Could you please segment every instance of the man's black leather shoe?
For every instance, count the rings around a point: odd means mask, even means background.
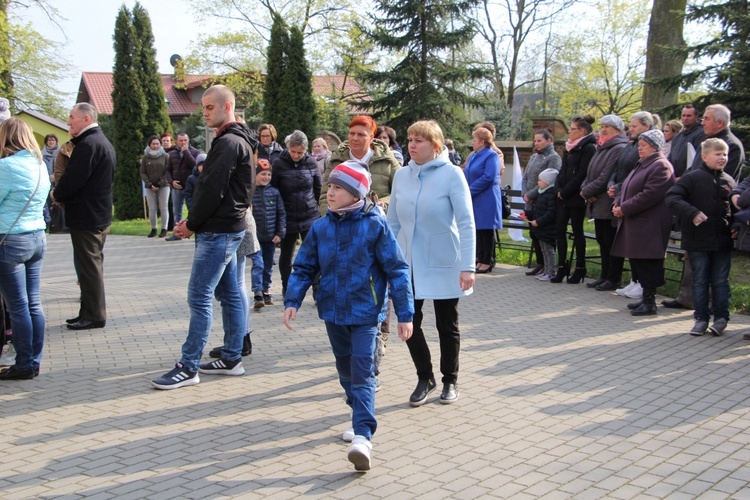
[[[77,316],[74,318],[67,319],[65,320],[67,324],[72,324],[77,322],[81,320],[80,316]]]
[[[33,379],[35,375],[34,368],[29,368],[25,370],[18,370],[14,365],[1,371],[0,372],[0,380],[24,380]]]
[[[620,283],[615,283],[611,281],[608,280],[596,286],[595,289],[598,291],[613,291],[620,287]]]
[[[89,329],[102,328],[106,326],[106,321],[90,321],[81,319],[81,320],[75,322],[67,325],[67,328],[73,330],[84,330]]]
[[[606,280],[604,279],[598,279],[594,281],[589,283],[586,283],[586,287],[591,288],[595,288],[600,285],[606,282]]]
[[[674,300],[664,300],[660,303],[665,307],[667,308],[678,309],[687,309],[684,305],[680,303],[677,299],[672,299]]]
[[[436,387],[436,381],[432,378],[428,380],[419,380],[417,385],[414,391],[410,397],[409,404],[415,407],[423,405],[426,401],[429,395]]]

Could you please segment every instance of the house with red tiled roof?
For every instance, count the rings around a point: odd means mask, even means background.
[[[173,74],[162,74],[161,78],[168,109],[168,113],[173,122],[181,121],[194,112],[200,107],[201,98],[206,87],[214,78],[209,75],[186,75],[183,82],[178,83]],[[113,72],[83,72],[76,102],[87,102],[93,105],[100,114],[111,115],[113,111],[113,106],[111,94],[113,87]],[[333,75],[329,76],[313,76],[313,93],[318,96],[330,96],[337,99],[354,100],[362,99],[366,95],[357,82],[350,77],[343,75]]]

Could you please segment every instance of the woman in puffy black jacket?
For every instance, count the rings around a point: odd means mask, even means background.
[[[312,223],[320,217],[318,202],[321,193],[322,179],[318,168],[315,159],[307,153],[308,140],[305,134],[298,129],[285,138],[286,148],[272,164],[272,176],[271,185],[279,190],[286,212],[286,236],[282,239],[279,261],[279,266],[282,282],[282,294],[286,293],[287,282],[292,269],[292,262],[297,240],[301,237],[303,241]]]
[[[590,115],[573,117],[570,127],[569,138],[564,147],[561,169],[556,182],[557,215],[556,224],[556,238],[558,257],[558,264],[557,273],[550,281],[554,283],[560,283],[570,273],[570,264],[567,260],[567,229],[569,220],[573,232],[576,255],[576,268],[572,276],[568,278],[568,283],[579,283],[585,276],[586,241],[583,226],[586,208],[586,201],[580,195],[581,186],[586,177],[589,164],[596,151],[596,140],[593,134],[592,125],[596,119]]]

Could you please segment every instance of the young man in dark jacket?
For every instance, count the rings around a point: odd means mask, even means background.
[[[693,273],[692,288],[695,324],[690,334],[696,336],[703,335],[707,330],[717,336],[722,335],[729,321],[729,275],[733,243],[731,232],[730,192],[737,185],[732,177],[723,170],[728,160],[729,145],[721,139],[711,138],[701,143],[702,166],[687,171],[667,193],[666,201],[672,213],[680,219],[682,234],[681,245],[688,253]],[[709,309],[709,284],[712,292],[712,305]],[[709,328],[708,322],[713,312],[714,322]]]
[[[246,126],[235,121],[233,93],[224,85],[216,85],[206,90],[202,98],[203,113],[207,126],[215,128],[216,132],[201,175],[197,181],[189,216],[176,225],[174,232],[179,238],[188,238],[196,234],[194,260],[188,287],[188,302],[190,309],[190,322],[186,341],[183,345],[181,359],[174,369],[152,382],[153,387],[160,389],[172,389],[199,383],[198,373],[225,375],[244,375],[241,354],[247,320],[238,285],[236,250],[243,238],[246,229],[245,214],[250,207],[254,184],[254,150],[256,143]],[[223,309],[224,345],[220,358],[210,363],[199,364],[211,329],[212,311],[212,299],[215,294]]]

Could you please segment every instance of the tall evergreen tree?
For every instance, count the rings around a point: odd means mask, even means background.
[[[117,160],[113,190],[115,218],[123,220],[142,217],[141,186],[139,171],[140,161],[145,144],[143,130],[145,126],[147,104],[138,73],[138,45],[135,30],[129,10],[123,5],[118,12],[113,39],[115,54],[112,97],[113,101],[113,110],[112,119],[114,131],[113,139]]]
[[[721,29],[712,31],[713,35],[708,41],[687,48],[687,53],[695,58],[704,58],[710,61],[708,65],[682,75],[680,83],[687,89],[703,79],[708,80],[708,93],[696,100],[696,104],[701,107],[718,102],[729,107],[732,112],[732,129],[746,145],[750,139],[750,47],[748,43],[750,36],[750,3],[746,0],[727,0],[719,3],[694,4],[688,7],[687,20],[705,23],[717,23]]]
[[[280,108],[280,120],[275,125],[281,137],[295,130],[302,130],[311,140],[315,137],[316,114],[312,88],[312,75],[309,69],[305,56],[303,35],[300,29],[293,26],[290,31],[289,42],[286,52],[286,67],[278,97]]]
[[[434,119],[452,135],[463,128],[465,119],[464,105],[480,105],[478,100],[470,96],[460,88],[463,84],[485,75],[484,69],[453,63],[447,55],[450,50],[458,50],[471,42],[475,32],[474,23],[465,16],[478,0],[375,0],[377,11],[370,15],[370,25],[360,27],[364,34],[378,46],[392,53],[406,55],[399,63],[389,69],[364,71],[361,78],[364,83],[375,87],[376,92],[373,100],[357,103],[373,110],[376,118],[385,118],[402,136],[410,124],[421,119]]]
[[[135,63],[147,104],[145,127],[143,131],[144,138],[154,134],[158,135],[172,130],[160,73],[159,75],[154,44],[154,38],[151,21],[148,13],[138,1],[132,11],[135,32],[138,43],[138,51]]]
[[[275,15],[273,21],[267,53],[267,65],[263,99],[264,105],[264,110],[263,114],[265,122],[274,124],[275,128],[283,118],[282,113],[282,104],[279,98],[279,95],[286,67],[286,63],[285,50],[289,43],[289,35],[283,20],[280,15]]]

